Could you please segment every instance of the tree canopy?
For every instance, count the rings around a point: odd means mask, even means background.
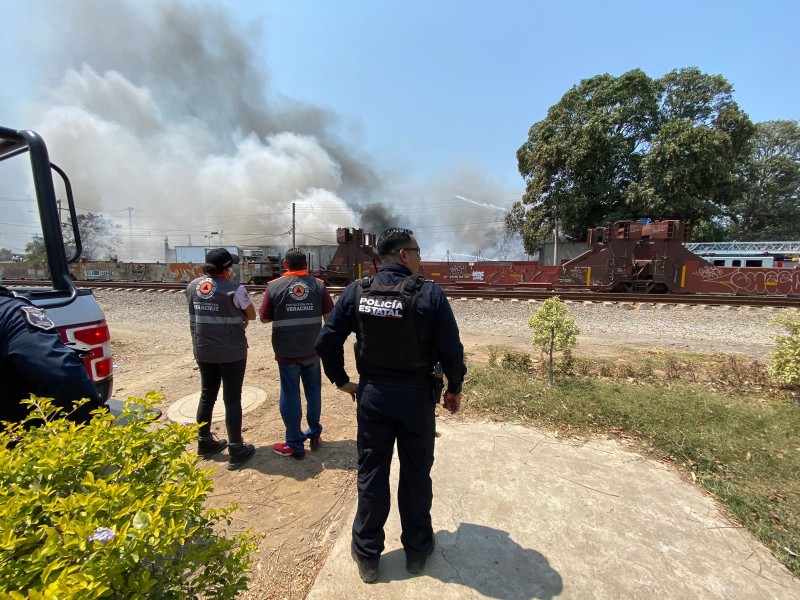
[[[47,260],[47,256],[44,241],[40,235],[34,235],[29,243],[27,243],[25,247],[25,260],[32,263],[45,263]]]
[[[82,244],[82,256],[88,260],[98,260],[107,259],[114,255],[121,243],[121,239],[117,232],[121,226],[102,214],[89,213],[76,215]],[[64,242],[68,254],[73,253],[75,246],[74,236],[70,223],[64,223],[62,227]]]
[[[800,240],[800,122],[788,120],[762,122],[756,125],[756,132],[752,142],[752,150],[744,170],[746,189],[732,207],[730,215],[729,238],[740,240]]]
[[[736,206],[750,186],[745,167],[751,156],[755,126],[733,100],[732,87],[722,76],[705,74],[693,67],[675,70],[655,80],[637,68],[617,77],[605,73],[579,82],[548,110],[547,117],[531,126],[527,140],[517,151],[519,171],[527,185],[522,200],[514,205],[506,220],[507,230],[521,232],[528,253],[535,253],[555,227],[574,239],[586,239],[586,230],[615,220],[648,217],[655,219],[676,218],[693,222],[702,231],[711,232],[732,219]]]

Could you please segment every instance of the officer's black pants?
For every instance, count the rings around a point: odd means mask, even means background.
[[[198,433],[200,437],[208,437],[211,432],[211,419],[221,383],[223,388],[223,401],[225,405],[225,420],[229,443],[237,443],[242,441],[242,410],[241,399],[243,383],[246,366],[246,359],[228,363],[209,363],[197,361],[201,379],[201,392],[197,412],[197,423],[206,423],[200,427]]]
[[[398,503],[402,529],[401,542],[409,560],[426,556],[433,543],[433,532],[431,523],[432,485],[430,474],[434,459],[435,417],[431,391],[379,384],[361,383],[358,394],[358,508],[353,527],[353,541],[360,558],[372,558],[380,556],[384,549],[384,527],[390,508],[389,474],[394,444],[396,439],[400,464]]]

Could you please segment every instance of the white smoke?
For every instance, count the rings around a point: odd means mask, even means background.
[[[39,131],[50,148],[51,158],[70,175],[79,212],[105,213],[120,225],[120,258],[138,261],[163,259],[163,239],[168,237],[172,245],[202,244],[212,231],[223,231],[225,245],[269,245],[292,227],[293,203],[298,244],[334,243],[336,227],[408,226],[415,230],[426,259],[439,259],[447,251],[478,251],[501,258],[520,253],[521,245],[504,246],[501,203],[509,207],[517,197],[473,165],[459,164],[432,178],[379,174],[356,144],[339,136],[341,118],[328,109],[299,102],[271,89],[265,60],[255,54],[253,41],[263,34],[259,24],[240,26],[218,4],[178,0],[97,2],[85,0],[58,3],[33,1],[25,5],[48,43],[39,63],[45,91],[36,102],[26,102],[27,120],[22,126]],[[475,200],[472,206],[455,198],[456,194]]]

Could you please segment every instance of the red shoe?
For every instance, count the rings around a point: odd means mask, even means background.
[[[291,457],[296,459],[300,459],[304,458],[305,454],[305,450],[298,451],[294,449],[285,443],[276,443],[272,448],[274,453],[279,456],[286,457]]]

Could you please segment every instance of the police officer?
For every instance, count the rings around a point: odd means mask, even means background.
[[[376,246],[383,265],[375,277],[353,282],[345,289],[318,337],[316,349],[322,360],[326,376],[341,390],[352,394],[357,401],[358,491],[358,508],[352,531],[351,550],[362,580],[369,583],[377,580],[379,559],[384,547],[384,526],[390,510],[389,470],[396,439],[400,464],[398,503],[402,526],[401,540],[406,556],[406,569],[412,573],[420,573],[434,547],[434,537],[431,523],[432,485],[430,473],[434,458],[435,424],[435,403],[438,399],[433,373],[435,364],[440,361],[448,381],[443,404],[453,413],[459,409],[461,388],[466,369],[457,324],[444,292],[438,285],[419,276],[420,250],[411,230],[395,228],[383,232]],[[344,341],[352,331],[356,333],[356,367],[359,374],[359,385],[351,381],[344,367]]]
[[[206,458],[228,448],[229,459],[227,467],[231,470],[236,469],[255,454],[254,445],[244,443],[242,435],[242,416],[241,395],[247,359],[248,346],[245,331],[248,322],[256,317],[255,309],[245,287],[233,280],[233,265],[240,261],[225,248],[215,248],[206,253],[205,274],[189,283],[186,290],[194,355],[200,372],[201,392],[196,417],[199,424],[197,454]],[[219,390],[222,384],[225,409],[225,421],[228,439],[215,439],[211,432],[211,419]]]
[[[40,397],[53,398],[54,405],[64,408],[66,418],[78,422],[88,422],[91,418],[90,411],[102,407],[102,402],[94,385],[77,354],[63,343],[58,334],[55,325],[42,309],[35,307],[25,298],[17,297],[5,287],[0,286],[0,383],[0,421],[19,422],[27,416],[29,407],[21,403],[21,399],[28,399],[32,393]],[[90,401],[73,410],[73,402],[85,398]]]

